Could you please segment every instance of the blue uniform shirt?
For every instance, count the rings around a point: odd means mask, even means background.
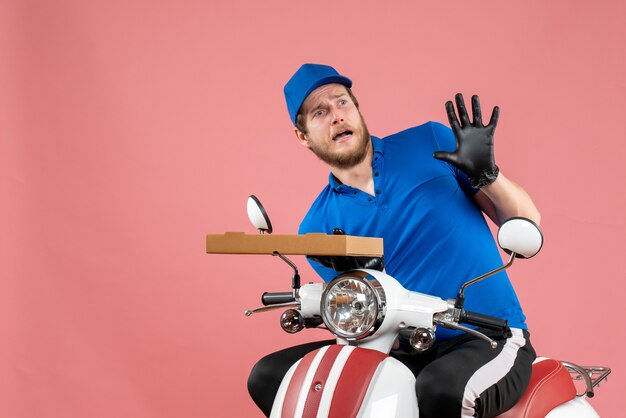
[[[350,235],[384,238],[385,271],[408,289],[444,298],[454,298],[462,283],[503,265],[499,250],[480,210],[473,201],[474,191],[463,173],[449,164],[433,158],[433,153],[438,150],[453,151],[456,146],[452,131],[442,124],[430,122],[381,139],[372,136],[373,152],[372,162],[375,196],[341,183],[330,173],[329,183],[315,200],[300,226],[299,233],[317,232],[331,233],[335,227]],[[508,319],[511,327],[526,329],[524,314],[505,271],[467,288],[465,306],[468,310]],[[326,282],[335,277],[338,273],[311,260],[313,267]],[[437,338],[444,339],[454,336],[456,332],[438,327]]]

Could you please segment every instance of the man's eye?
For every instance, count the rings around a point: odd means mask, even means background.
[[[324,112],[325,111],[321,109],[314,112],[314,117],[323,116]]]
[[[344,105],[348,103],[346,99],[341,99],[339,102],[340,105]]]

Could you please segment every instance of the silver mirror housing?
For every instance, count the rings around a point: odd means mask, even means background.
[[[268,216],[263,206],[256,196],[252,195],[248,197],[247,204],[247,213],[250,220],[254,227],[258,229],[262,234],[265,233],[272,234],[272,226]]]
[[[506,252],[510,254],[514,252],[518,258],[531,258],[539,252],[543,244],[543,236],[537,224],[527,218],[515,217],[504,222],[499,228],[497,236],[499,246]]]

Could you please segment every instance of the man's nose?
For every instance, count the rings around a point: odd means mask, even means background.
[[[343,122],[343,116],[341,112],[339,110],[335,109],[332,113],[333,117],[332,122],[333,125]]]

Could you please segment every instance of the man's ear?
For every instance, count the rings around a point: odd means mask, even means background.
[[[304,133],[297,128],[294,128],[294,132],[299,141],[301,145],[307,148],[310,148],[310,145],[307,138],[306,139],[305,133]]]

